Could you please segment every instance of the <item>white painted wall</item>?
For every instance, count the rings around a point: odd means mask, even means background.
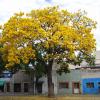
[[[96,51],[96,55],[95,53],[96,57],[96,59],[95,63],[99,65],[100,65],[100,51]]]

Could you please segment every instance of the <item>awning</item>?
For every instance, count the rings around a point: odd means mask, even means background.
[[[5,82],[4,80],[0,80],[0,86],[3,86]]]

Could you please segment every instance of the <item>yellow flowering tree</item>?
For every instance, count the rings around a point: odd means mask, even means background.
[[[28,63],[29,61],[29,59],[34,59],[35,55],[35,52],[33,48],[32,47],[32,41],[35,37],[33,33],[32,32],[33,28],[34,30],[35,25],[33,25],[33,20],[25,17],[26,18],[22,17],[24,14],[20,12],[19,14],[16,14],[10,18],[8,22],[2,26],[2,32],[1,41],[0,41],[2,45],[3,43],[3,48],[1,48],[1,52],[3,53],[3,57],[4,61],[8,62],[7,63],[6,66],[7,68],[10,67],[14,66],[14,64],[20,64],[21,60],[24,63]]]
[[[61,10],[57,7],[48,7],[48,8],[33,10],[29,13],[25,14],[21,12],[17,14],[16,14],[9,19],[7,23],[5,23],[2,27],[2,33],[1,44],[3,44],[2,50],[0,50],[4,53],[3,58],[7,63],[5,67],[9,67],[13,66],[18,63],[18,65],[21,61],[24,63],[29,63],[30,58],[32,60],[36,60],[39,64],[39,62],[43,64],[47,75],[48,85],[48,96],[52,96],[54,95],[54,91],[52,81],[52,68],[53,62],[62,63],[63,63],[67,66],[62,66],[61,65],[60,70],[65,71],[69,64],[74,64],[72,65],[80,64],[82,61],[84,59],[89,62],[92,55],[90,55],[94,52],[95,48],[95,41],[94,36],[92,31],[96,26],[96,22],[91,19],[87,17],[85,12],[78,11],[74,13],[71,13],[66,10]],[[37,57],[37,53],[42,56],[40,57],[42,58]]]

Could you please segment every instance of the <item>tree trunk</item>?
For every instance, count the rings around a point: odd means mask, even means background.
[[[47,76],[48,88],[48,97],[54,97],[54,86],[52,82],[52,67],[53,61],[50,61],[47,67]]]

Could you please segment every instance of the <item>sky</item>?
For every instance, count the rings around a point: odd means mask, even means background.
[[[97,21],[97,27],[94,31],[94,37],[96,38],[97,46],[97,50],[100,50],[100,0],[0,0],[0,24],[4,24],[14,13],[22,11],[24,12],[28,12],[32,10],[33,9],[38,9],[50,6],[57,6],[57,5],[62,9],[66,9],[71,12],[77,12],[75,11],[82,9],[80,10],[85,10],[87,12],[87,16],[91,18],[96,21]]]

